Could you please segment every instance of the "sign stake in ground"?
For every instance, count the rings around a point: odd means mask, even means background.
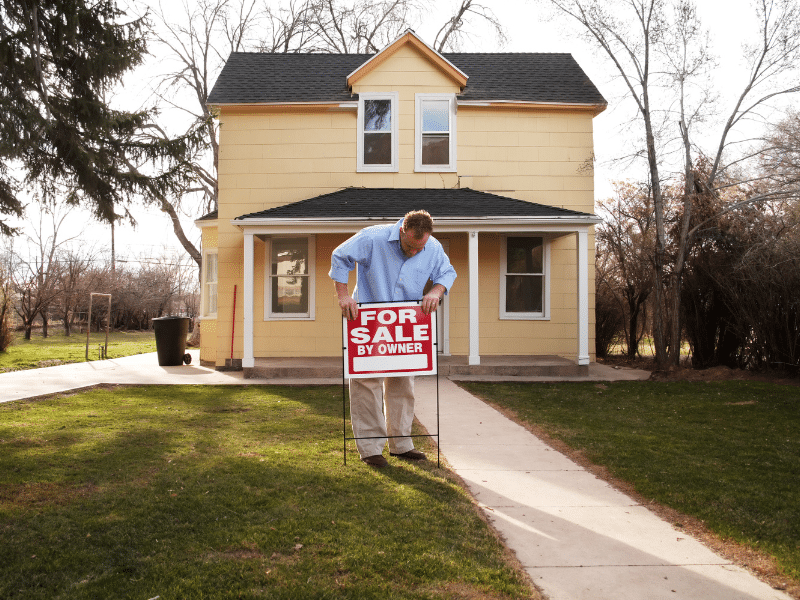
[[[440,466],[438,425],[439,419],[438,348],[436,312],[426,315],[421,310],[421,302],[358,303],[359,310],[357,318],[353,320],[342,318],[343,354],[343,457],[346,466],[347,441],[358,439],[376,439],[348,437],[346,421],[347,406],[346,397],[346,381],[351,378],[364,378],[436,375],[437,379],[437,432],[433,434],[413,435],[407,437],[436,437],[437,447],[437,467]]]
[[[100,346],[100,359],[107,358],[108,341],[111,316],[112,295],[103,293],[90,293],[90,301],[87,326],[87,336],[85,356],[85,360],[89,361],[89,339],[92,321],[92,307],[94,296],[104,297],[108,297],[108,309],[106,329],[105,344],[104,346]]]

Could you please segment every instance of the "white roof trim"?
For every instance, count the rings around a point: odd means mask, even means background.
[[[243,107],[254,106],[306,106],[327,105],[334,106],[345,109],[358,109],[358,100],[349,102],[335,101],[293,101],[271,102],[250,102],[246,103],[236,102],[223,103],[219,102],[207,105],[216,107],[231,106]]]
[[[539,101],[517,100],[461,100],[456,97],[457,105],[462,106],[488,107],[499,104],[510,105],[535,105],[548,106],[571,107],[582,107],[603,108],[607,107],[607,104],[601,103],[586,103],[564,102],[547,102]]]
[[[573,216],[553,217],[454,217],[434,218],[434,233],[475,231],[484,232],[505,232],[548,231],[560,233],[575,232],[600,223],[602,219],[591,214],[584,217]],[[229,223],[243,231],[258,234],[302,233],[306,234],[333,233],[352,233],[372,225],[384,223],[391,224],[398,220],[394,217],[381,217],[369,218],[359,217],[353,218],[321,219],[317,218],[295,219],[254,218],[250,219],[232,219]]]

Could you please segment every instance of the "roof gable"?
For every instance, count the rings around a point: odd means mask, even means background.
[[[395,41],[365,62],[347,76],[347,85],[350,89],[363,78],[404,47],[412,47],[433,65],[452,79],[463,89],[467,85],[468,76],[441,54],[437,52],[420,39],[413,31],[409,29]]]

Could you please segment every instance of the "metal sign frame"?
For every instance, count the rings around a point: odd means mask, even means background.
[[[441,466],[440,459],[439,419],[440,411],[439,403],[438,330],[436,326],[436,311],[430,315],[430,328],[432,356],[433,354],[431,369],[427,369],[422,373],[417,369],[410,371],[399,369],[391,369],[373,374],[361,374],[355,376],[360,378],[371,377],[377,378],[398,376],[436,375],[436,417],[437,429],[435,433],[411,435],[407,436],[386,436],[356,437],[347,435],[347,385],[349,372],[348,351],[348,321],[342,316],[342,373],[343,455],[344,465],[347,465],[347,444],[348,440],[367,439],[382,439],[406,437],[416,438],[421,437],[436,438],[437,458],[437,468]],[[404,301],[400,302],[364,303],[358,303],[359,315],[363,309],[369,310],[390,306],[394,307],[403,306],[419,308],[421,301],[411,302]]]

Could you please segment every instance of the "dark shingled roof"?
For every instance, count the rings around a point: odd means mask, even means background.
[[[508,217],[569,218],[587,218],[595,215],[556,207],[538,204],[465,188],[458,189],[374,188],[346,188],[335,192],[254,213],[242,215],[236,220],[264,219],[398,219],[411,210],[425,209],[435,218]]]
[[[346,77],[372,57],[372,54],[299,54],[231,53],[208,98],[208,104],[237,104],[291,102],[342,102],[356,99],[347,88]],[[458,98],[465,100],[482,101],[498,100],[576,104],[605,105],[606,101],[570,54],[562,53],[444,53],[444,57],[469,76],[467,85]]]

